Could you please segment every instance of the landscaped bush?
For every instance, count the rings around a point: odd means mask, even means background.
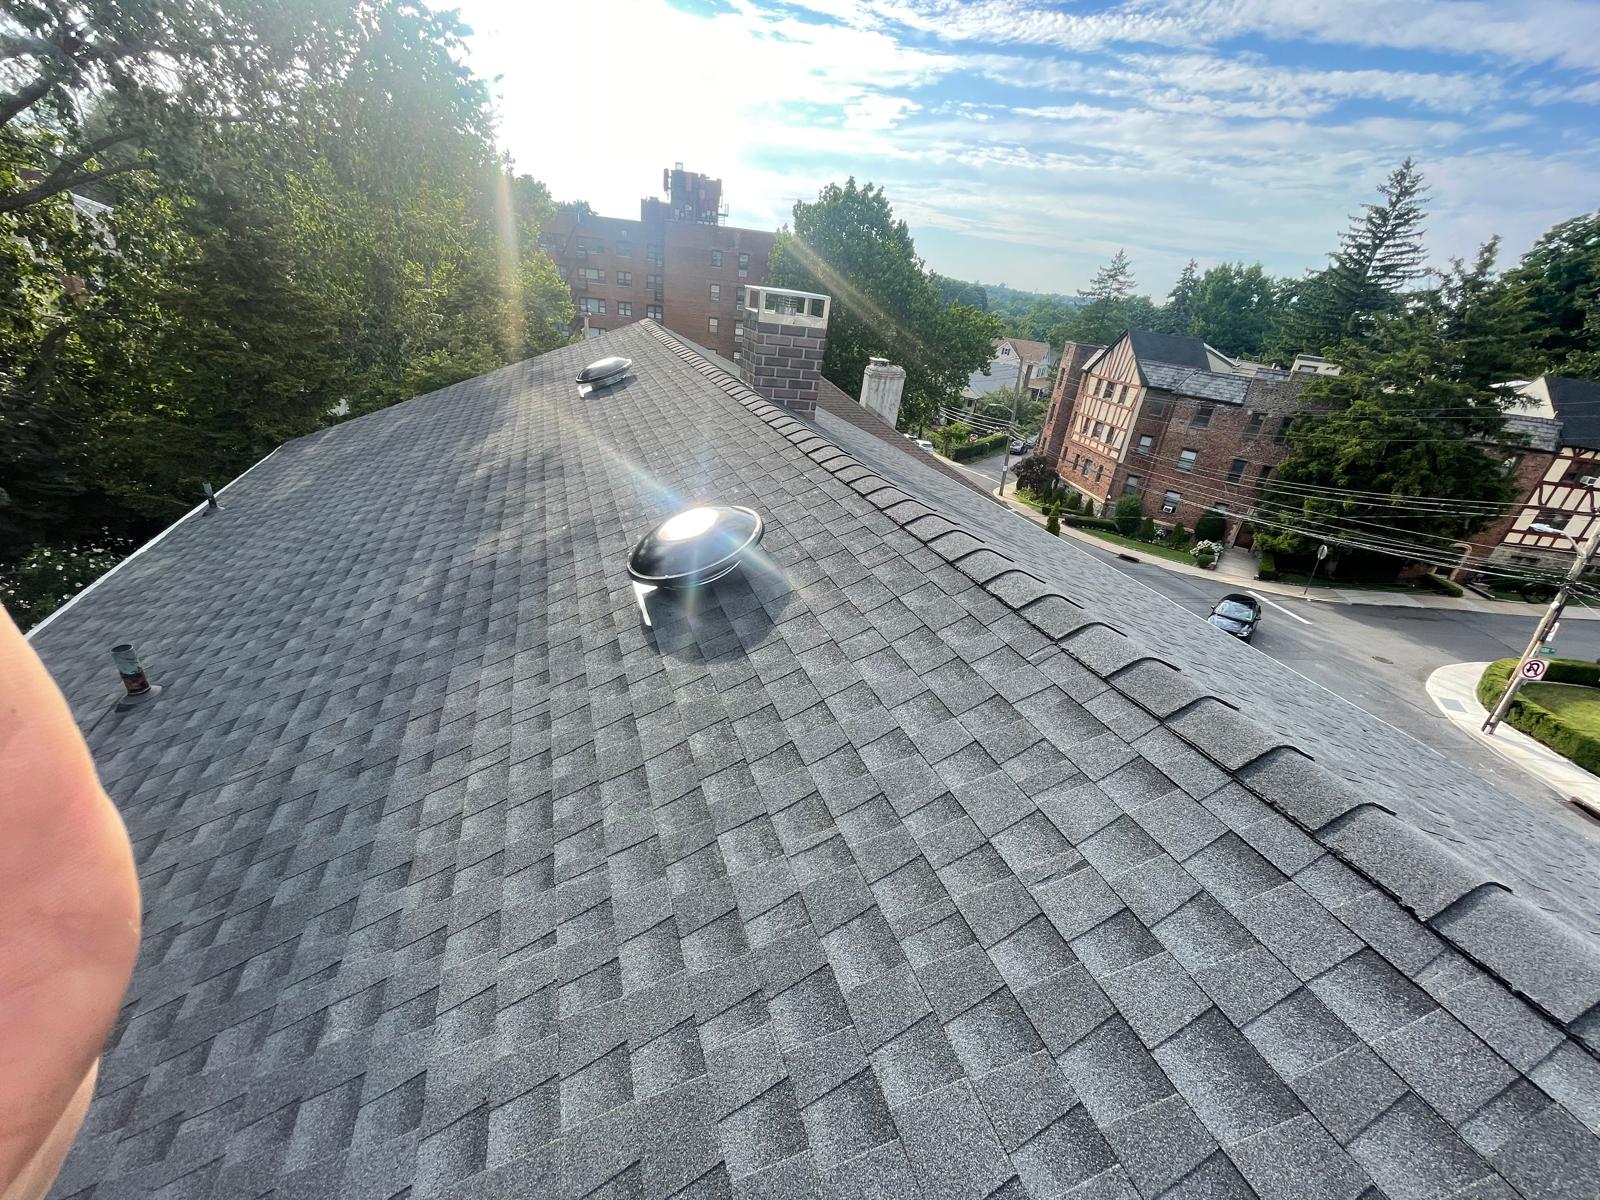
[[[1573,728],[1554,713],[1528,698],[1525,688],[1512,702],[1505,719],[1512,726],[1550,748],[1591,773],[1600,774],[1600,739],[1584,731]],[[1487,709],[1493,709],[1518,663],[1518,659],[1502,659],[1490,664],[1480,678],[1476,691],[1479,702]],[[1551,659],[1544,683],[1577,683],[1594,687],[1600,679],[1600,665],[1579,660]]]
[[[1063,516],[1062,520],[1065,524],[1076,528],[1099,529],[1115,532],[1117,531],[1117,524],[1114,519],[1072,514]]]
[[[1226,520],[1223,515],[1214,511],[1207,511],[1196,523],[1194,534],[1197,542],[1208,541],[1219,544],[1226,533]]]
[[[1053,508],[1049,514],[1046,523],[1046,532],[1052,535],[1059,536],[1061,521],[1057,512]]]
[[[1114,511],[1114,519],[1119,533],[1126,537],[1132,537],[1137,533],[1142,517],[1142,504],[1139,496],[1135,494],[1122,496],[1117,502]]]
[[[1149,517],[1145,517],[1140,524],[1137,536],[1141,541],[1150,542],[1156,542],[1158,535],[1154,520]]]
[[[1418,577],[1418,584],[1424,588],[1449,596],[1460,597],[1464,595],[1464,591],[1461,587],[1441,574],[1428,573]]]
[[[1009,435],[1003,433],[981,438],[974,442],[963,442],[951,446],[946,456],[953,461],[962,462],[995,454],[1009,445]]]
[[[1279,576],[1274,553],[1269,550],[1263,550],[1259,558],[1258,563],[1257,579],[1268,581],[1276,580]]]
[[[1203,539],[1196,542],[1189,552],[1196,564],[1204,568],[1209,568],[1220,556],[1222,547],[1214,540]]]
[[[1173,549],[1182,549],[1186,547],[1191,535],[1182,523],[1176,523],[1171,528],[1165,543]]]
[[[1067,495],[1065,505],[1066,512],[1077,512],[1081,509],[1082,500],[1081,495],[1075,490],[1070,490]]]

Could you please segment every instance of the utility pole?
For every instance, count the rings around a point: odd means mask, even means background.
[[[1482,726],[1484,732],[1492,734],[1508,710],[1516,693],[1529,677],[1523,674],[1525,664],[1536,659],[1538,650],[1550,635],[1568,600],[1570,589],[1582,576],[1600,546],[1600,521],[1594,521],[1594,527],[1581,547],[1569,572],[1537,626],[1502,695]],[[1563,534],[1553,527],[1534,524],[1528,528],[1540,533]]]

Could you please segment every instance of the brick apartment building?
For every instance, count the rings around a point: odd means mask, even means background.
[[[683,336],[729,359],[735,357],[745,286],[764,282],[775,233],[726,226],[720,181],[685,171],[680,164],[662,173],[666,201],[651,196],[641,200],[639,220],[599,216],[578,205],[562,205],[541,234],[540,245],[551,255],[572,292],[579,322],[593,335],[651,316]]]
[[[1287,452],[1286,433],[1296,415],[1306,409],[1299,395],[1310,376],[1229,358],[1197,338],[1129,330],[1106,348],[1068,343],[1064,349],[1042,443],[1043,452],[1053,459],[1058,475],[1102,510],[1130,492],[1145,496],[1145,512],[1163,526],[1181,523],[1190,529],[1208,510],[1246,514],[1258,499],[1260,487]],[[1238,520],[1229,520],[1227,540],[1248,544],[1248,528]]]

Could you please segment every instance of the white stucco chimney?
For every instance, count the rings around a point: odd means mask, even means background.
[[[905,378],[905,369],[879,357],[872,357],[864,372],[860,400],[863,406],[876,414],[892,427],[896,424]]]

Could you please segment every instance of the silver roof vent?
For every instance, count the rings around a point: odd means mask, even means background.
[[[633,359],[617,356],[610,356],[588,364],[577,376],[580,396],[586,396],[592,392],[611,386],[622,381],[633,365]]]
[[[647,627],[651,622],[645,598],[656,589],[685,590],[713,582],[738,568],[760,543],[764,534],[764,523],[760,515],[748,507],[709,504],[685,509],[663,520],[640,539],[629,556],[627,567]]]

